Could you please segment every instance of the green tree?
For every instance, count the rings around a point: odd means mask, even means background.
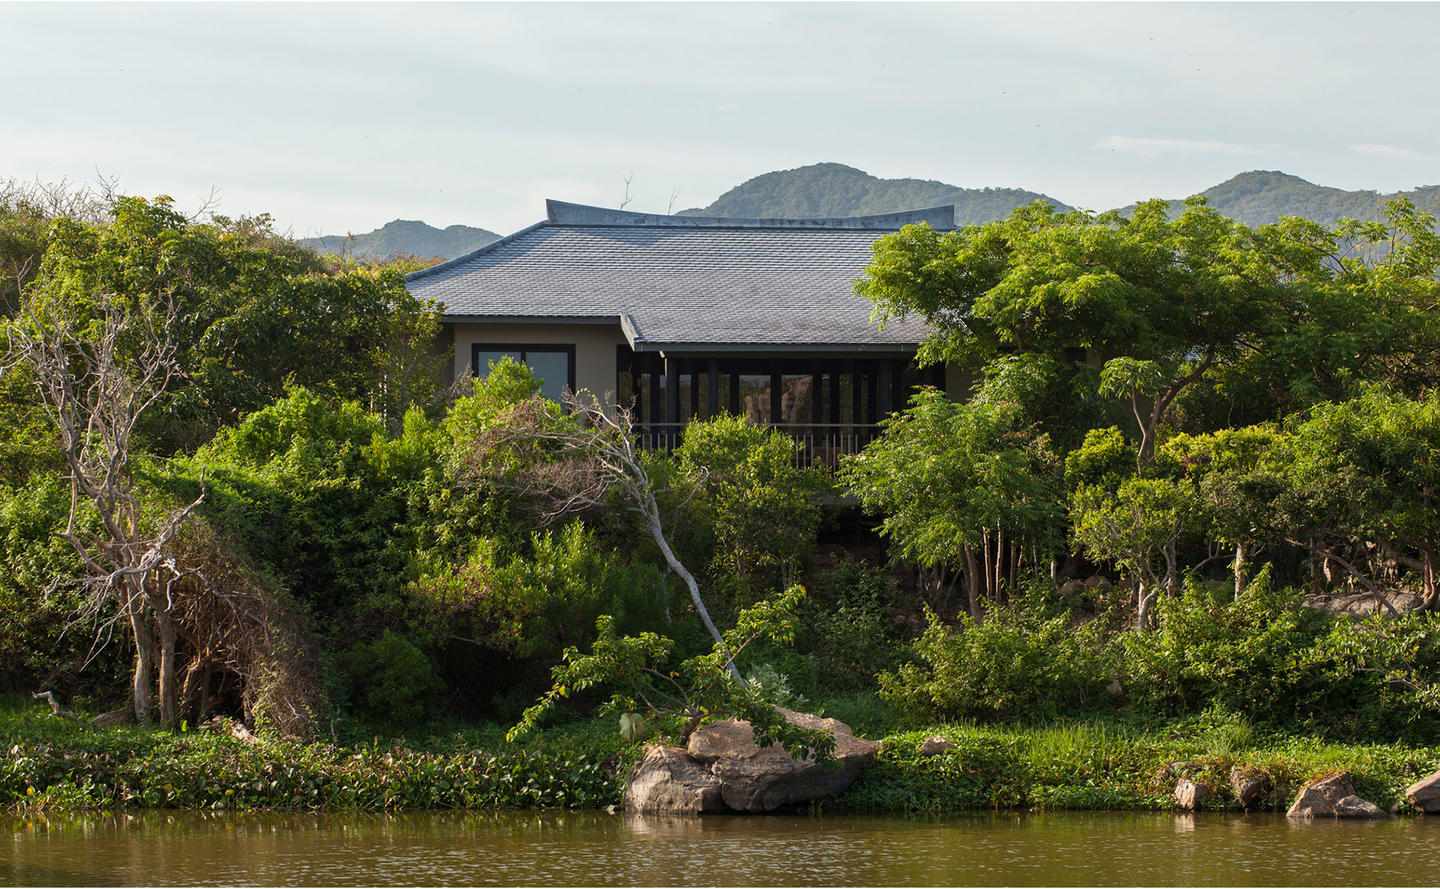
[[[860,454],[841,462],[840,480],[869,513],[883,517],[879,530],[894,542],[903,558],[926,567],[947,566],[962,572],[971,617],[982,618],[984,600],[997,600],[1004,585],[1013,585],[1026,559],[1032,565],[1049,556],[1058,533],[1060,516],[1058,467],[1044,436],[1034,437],[1019,423],[1017,406],[981,398],[958,404],[937,389],[924,389],[914,397],[909,408],[884,422],[884,432]]]
[[[934,331],[921,348],[920,359],[982,367],[1004,354],[1037,353],[1068,361],[1078,371],[1085,354],[1105,362],[1103,391],[1132,398],[1140,445],[1136,456],[1142,464],[1153,460],[1158,434],[1179,395],[1222,361],[1257,346],[1256,339],[1271,317],[1289,274],[1274,250],[1248,228],[1223,217],[1196,198],[1176,220],[1167,219],[1164,201],[1142,202],[1129,219],[1116,214],[1061,213],[1041,202],[1016,211],[1006,221],[942,232],[914,225],[878,240],[874,259],[856,290],[873,301],[878,318],[920,316]]]
[[[1304,500],[1313,536],[1337,535],[1363,551],[1366,543],[1374,544],[1389,558],[1418,575],[1423,605],[1429,609],[1437,608],[1436,569],[1440,554],[1440,392],[1415,401],[1374,389],[1360,397],[1339,403],[1316,406],[1311,418],[1293,428],[1291,485]]]
[[[1136,630],[1142,632],[1150,628],[1156,596],[1162,591],[1178,597],[1181,587],[1180,545],[1184,537],[1197,523],[1199,505],[1193,482],[1177,472],[1163,475],[1148,466],[1143,474],[1116,468],[1117,458],[1130,452],[1114,428],[1091,431],[1082,447],[1067,457],[1067,473],[1070,490],[1071,539],[1093,560],[1113,562],[1128,578],[1136,595]]]
[[[718,544],[717,561],[744,583],[757,571],[778,571],[787,584],[814,550],[820,516],[818,501],[827,480],[820,469],[796,467],[797,442],[776,429],[753,424],[741,417],[724,416],[688,424],[683,442],[674,452],[682,473],[692,479],[699,492],[692,515],[712,528]]]
[[[184,371],[156,408],[148,428],[160,449],[191,448],[207,440],[215,430],[280,398],[287,385],[302,385],[322,394],[364,401],[397,426],[409,404],[429,402],[437,391],[438,361],[431,347],[439,328],[436,310],[411,298],[398,272],[355,269],[329,275],[314,253],[274,234],[267,216],[192,221],[175,209],[169,198],[120,197],[112,203],[109,222],[99,225],[65,217],[55,220],[31,298],[43,303],[67,294],[111,294],[129,310],[164,305],[172,309],[176,364]],[[73,302],[84,313],[83,298]]]

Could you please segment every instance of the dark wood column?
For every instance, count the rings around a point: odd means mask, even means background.
[[[829,377],[830,399],[829,423],[838,425],[840,421],[840,376],[838,365],[832,365]]]
[[[876,385],[878,390],[877,421],[890,413],[892,409],[893,384],[892,379],[892,362],[888,360],[883,360],[878,363],[877,371],[878,379]]]
[[[679,360],[668,355],[664,357],[665,389],[665,410],[663,422],[671,424],[679,423]]]
[[[690,416],[684,419],[687,420],[701,418],[699,375],[699,362],[694,359],[686,359],[690,379]]]
[[[812,403],[811,422],[816,424],[824,422],[822,415],[823,405],[822,387],[823,383],[823,373],[821,363],[817,360],[812,371],[811,399]]]
[[[773,373],[769,376],[771,380],[770,389],[770,424],[779,425],[781,421],[781,397],[782,375],[778,373]]]
[[[720,410],[719,401],[719,358],[710,358],[707,363],[707,383],[706,388],[707,418],[712,418],[719,414]]]

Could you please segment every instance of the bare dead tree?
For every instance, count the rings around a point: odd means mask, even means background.
[[[103,636],[117,624],[128,626],[137,654],[131,693],[137,722],[150,722],[155,706],[151,682],[157,682],[161,720],[174,721],[177,703],[176,664],[175,583],[188,575],[173,556],[171,543],[205,498],[203,479],[199,496],[190,503],[157,516],[138,494],[133,473],[136,426],[145,412],[155,404],[178,373],[174,344],[167,332],[174,317],[173,304],[154,312],[127,310],[112,293],[93,294],[95,316],[83,320],[64,303],[29,309],[9,328],[9,349],[0,373],[23,363],[34,373],[42,406],[59,435],[72,497],[67,524],[59,534],[78,553],[84,573],[79,580],[86,604],[83,618],[94,622]]]
[[[625,174],[622,178],[625,186],[623,198],[619,205],[618,209],[624,210],[633,200],[631,193],[631,186],[634,176],[633,170]]]
[[[471,456],[471,469],[543,505],[543,519],[547,524],[580,512],[605,507],[608,493],[617,491],[625,508],[635,515],[659,549],[668,567],[685,582],[694,607],[707,631],[730,662],[728,671],[736,681],[743,681],[703,601],[696,578],[676,555],[667,537],[658,497],[669,489],[657,489],[645,465],[631,412],[623,407],[606,408],[589,393],[566,393],[560,406],[536,395],[512,407],[509,416],[482,436]]]
[[[677,185],[672,190],[667,205],[667,215],[673,215],[675,204],[679,197],[681,192],[681,187]]]

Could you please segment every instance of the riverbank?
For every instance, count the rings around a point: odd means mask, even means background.
[[[16,812],[139,809],[395,811],[465,809],[596,809],[620,803],[624,779],[642,747],[622,741],[610,720],[597,720],[550,728],[522,744],[509,745],[497,725],[402,740],[377,738],[350,744],[238,740],[219,726],[176,732],[132,726],[96,727],[51,716],[40,707],[23,707],[16,700],[0,703],[0,747],[9,753],[0,767],[0,806]],[[1142,726],[1107,720],[1067,722],[1048,726],[941,725],[890,734],[876,761],[844,796],[822,807],[827,812],[942,814],[986,810],[1173,810],[1175,782],[1186,776],[1216,788],[1202,809],[1238,809],[1228,778],[1233,768],[1267,775],[1273,788],[1258,808],[1283,812],[1304,783],[1329,771],[1350,771],[1358,793],[1385,809],[1401,800],[1405,786],[1440,767],[1440,745],[1331,743],[1308,737],[1259,734],[1242,722],[1197,718]],[[955,746],[937,756],[920,753],[923,740],[939,735]]]

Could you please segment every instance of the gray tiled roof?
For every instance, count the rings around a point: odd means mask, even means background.
[[[881,331],[870,319],[871,303],[853,293],[853,284],[871,261],[873,241],[885,232],[922,219],[941,229],[953,225],[953,208],[841,220],[744,220],[656,216],[550,202],[547,220],[458,259],[406,276],[411,293],[443,304],[447,319],[499,317],[617,319],[636,349],[721,346],[910,347],[927,333],[922,322],[891,322]]]

